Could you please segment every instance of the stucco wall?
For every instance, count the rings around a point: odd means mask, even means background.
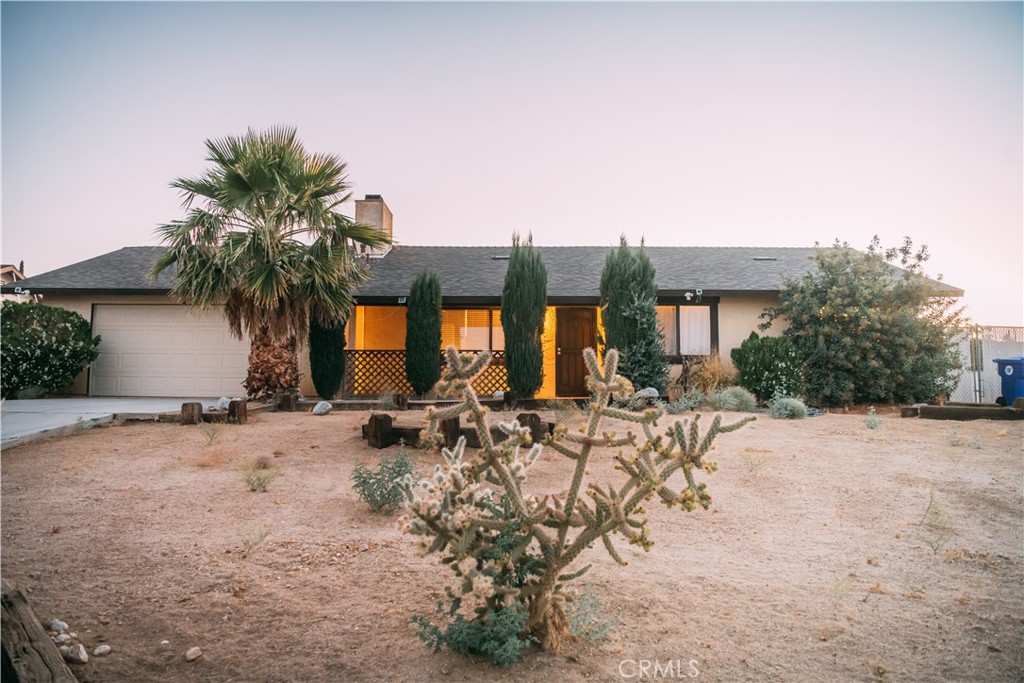
[[[775,295],[749,295],[724,297],[719,302],[719,346],[721,358],[724,364],[732,367],[730,350],[739,346],[754,330],[763,336],[776,336],[782,333],[784,326],[776,322],[765,332],[758,331],[758,326],[762,321],[759,316],[765,308],[776,304],[779,298]]]

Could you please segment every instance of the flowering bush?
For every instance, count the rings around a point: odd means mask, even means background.
[[[32,302],[4,301],[0,318],[0,363],[3,369],[0,375],[0,392],[4,398],[15,397],[21,390],[38,387],[50,393],[71,383],[77,375],[98,357],[99,336],[92,337],[90,324],[79,314],[59,308]]]
[[[792,397],[801,393],[803,386],[802,378],[803,362],[799,352],[792,340],[786,337],[760,337],[753,331],[748,338],[738,347],[733,349],[730,354],[738,373],[737,383],[755,394],[760,401],[767,402],[776,397],[788,396]]]

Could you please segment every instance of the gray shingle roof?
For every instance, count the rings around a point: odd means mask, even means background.
[[[814,248],[704,247],[646,247],[655,268],[659,292],[667,294],[701,288],[707,296],[748,292],[778,292],[785,277],[798,277],[813,267]],[[380,303],[408,295],[414,278],[427,267],[438,273],[446,300],[483,300],[500,298],[507,265],[507,258],[509,247],[400,246],[396,246],[383,258],[369,261],[374,278],[357,292],[361,302]],[[165,248],[160,246],[128,247],[20,281],[18,285],[38,293],[156,293],[168,291],[173,277],[172,268],[164,272],[156,282],[150,281],[146,273]],[[610,247],[537,247],[549,271],[548,296],[557,302],[596,300],[600,277]],[[937,282],[938,292],[962,297],[962,290]]]

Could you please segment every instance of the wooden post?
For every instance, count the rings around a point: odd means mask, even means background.
[[[293,393],[280,394],[278,405],[280,410],[284,412],[294,412],[297,408],[297,395]]]
[[[380,449],[386,448],[393,443],[392,424],[392,419],[390,415],[384,414],[372,414],[368,420],[367,441],[369,446]]]
[[[200,424],[203,420],[203,408],[201,403],[195,402],[183,403],[181,409],[181,424],[185,425],[192,424]]]
[[[60,653],[20,591],[8,579],[3,579],[0,600],[3,615],[0,619],[0,637],[3,653],[3,680],[22,681],[52,681],[56,683],[77,683],[77,679],[65,663]]]
[[[547,434],[546,424],[541,422],[539,414],[535,413],[520,413],[516,419],[521,426],[530,428],[531,437],[534,443],[541,443],[543,439]]]
[[[440,430],[444,440],[445,447],[450,449],[454,448],[461,434],[460,419],[457,415],[456,417],[441,421]]]
[[[247,423],[247,401],[243,400],[233,400],[229,402],[228,413],[228,422],[241,425]]]

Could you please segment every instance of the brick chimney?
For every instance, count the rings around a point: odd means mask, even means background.
[[[366,194],[364,200],[355,200],[355,222],[375,227],[383,232],[389,239],[393,237],[392,226],[393,215],[380,194]],[[383,249],[371,249],[360,246],[360,253],[366,253],[371,256],[382,256],[391,248],[389,246]]]

